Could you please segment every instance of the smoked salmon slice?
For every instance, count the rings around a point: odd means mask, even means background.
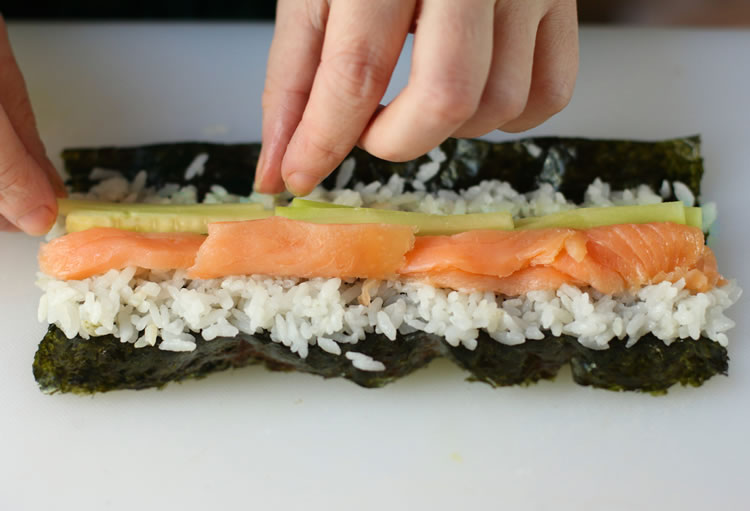
[[[83,231],[71,233],[53,240],[41,247],[38,257],[40,269],[46,274],[62,280],[78,280],[105,273],[113,268],[119,270],[131,266],[157,270],[163,270],[187,268],[193,264],[198,250],[205,239],[203,235],[180,233],[142,233],[110,228],[94,228]]]
[[[108,228],[100,228],[68,234],[43,246],[38,257],[43,272],[60,279],[80,279],[129,266],[156,269],[188,268],[189,278],[204,279],[256,274],[280,277],[315,278],[407,279],[463,291],[488,291],[513,296],[536,290],[558,289],[563,284],[591,287],[607,295],[636,290],[646,285],[684,279],[687,290],[704,292],[724,282],[718,271],[714,254],[704,243],[703,233],[698,228],[672,223],[628,224],[599,227],[583,230],[561,228],[511,231],[491,230],[470,231],[450,236],[432,236],[416,237],[411,226],[387,224],[315,224],[276,216],[258,220],[209,224],[208,235],[140,233]]]
[[[450,236],[423,236],[416,239],[414,247],[407,255],[406,263],[398,272],[404,275],[449,270],[456,270],[476,274],[503,277],[529,266],[551,264],[566,247],[567,243],[578,248],[585,246],[586,239],[581,232],[571,229],[538,229],[540,230],[516,231],[484,230],[470,231]]]
[[[414,229],[410,226],[386,224],[318,224],[293,220],[281,217],[272,217],[262,220],[214,223],[208,225],[208,238],[199,251],[194,265],[188,271],[191,278],[209,279],[233,275],[261,274],[286,277],[361,278],[385,279],[395,277],[398,269],[403,265],[406,253],[412,248],[415,238]]]
[[[458,270],[446,270],[420,274],[408,274],[409,279],[429,284],[435,287],[448,288],[466,292],[491,292],[508,296],[518,296],[531,291],[557,289],[564,284],[581,286],[585,284],[574,279],[570,276],[550,267],[536,266],[523,269],[505,277],[499,277],[469,273]]]
[[[707,291],[721,281],[712,252],[704,243],[703,233],[698,228],[672,223],[651,223],[604,226],[585,230],[563,229],[544,229],[524,231],[475,231],[455,235],[417,238],[413,251],[408,253],[406,264],[398,271],[401,276],[456,289],[492,290],[499,293],[515,295],[534,290],[558,288],[562,283],[590,286],[605,294],[614,294],[667,280],[674,282],[684,277],[688,289],[699,292]]]

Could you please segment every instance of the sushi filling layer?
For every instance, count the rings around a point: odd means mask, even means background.
[[[138,348],[151,346],[170,351],[193,351],[197,342],[209,342],[216,338],[268,331],[273,341],[283,344],[304,359],[314,344],[329,353],[341,354],[340,343],[355,344],[373,331],[396,343],[397,335],[420,331],[438,335],[451,345],[475,350],[480,329],[500,343],[514,345],[543,338],[545,333],[575,336],[582,345],[594,349],[606,349],[612,339],[627,339],[630,346],[650,332],[667,344],[679,339],[706,337],[726,346],[726,332],[735,325],[723,312],[740,298],[740,289],[733,281],[704,293],[690,294],[682,281],[645,286],[636,293],[607,296],[593,290],[564,285],[556,291],[533,291],[519,297],[507,298],[490,293],[450,291],[423,284],[388,281],[325,279],[298,280],[256,276],[206,280],[188,280],[185,269],[166,272],[137,270],[133,267],[82,280],[60,281],[41,274],[37,284],[44,291],[39,305],[39,320],[57,325],[70,339],[78,335],[85,338],[111,334]],[[378,364],[356,359],[364,367],[381,368]]]
[[[304,359],[312,345],[333,354],[341,354],[340,344],[355,344],[373,331],[395,343],[398,335],[421,331],[442,336],[449,345],[476,349],[478,332],[483,330],[499,343],[514,345],[543,338],[544,334],[570,335],[591,349],[606,349],[612,339],[628,339],[629,346],[649,332],[667,344],[679,339],[706,337],[726,346],[726,332],[735,325],[723,312],[740,298],[741,289],[732,281],[703,293],[690,293],[682,280],[645,286],[636,293],[604,295],[590,288],[581,289],[566,284],[554,291],[532,291],[513,299],[489,292],[459,292],[418,283],[368,280],[314,279],[309,280],[255,276],[205,280],[189,280],[186,270],[148,271],[131,267],[80,280],[60,281],[40,273],[37,285],[43,290],[38,319],[58,326],[68,338],[113,335],[137,348],[157,346],[166,351],[193,351],[198,343],[245,333],[269,332],[272,340],[287,346]],[[387,183],[356,184],[353,189],[343,189],[354,161],[345,161],[335,190],[317,189],[309,198],[345,205],[373,207],[438,214],[453,214],[510,211],[516,219],[554,213],[577,207],[548,184],[523,195],[502,181],[485,181],[465,190],[429,193],[414,184],[415,191],[405,191],[405,180],[394,174]],[[94,169],[89,179],[99,182],[86,194],[74,194],[70,197],[125,202],[195,204],[197,195],[195,186],[168,185],[159,191],[146,187],[146,172],[141,172],[132,183],[114,171]],[[583,206],[657,204],[673,194],[690,207],[695,199],[683,183],[665,181],[658,193],[646,186],[617,192],[597,178],[586,190]],[[254,194],[244,198],[230,193],[220,186],[214,186],[203,201],[209,203],[257,202],[268,208],[280,204],[271,197]],[[381,362],[348,350],[347,356],[356,368],[373,371],[383,370]],[[704,204],[704,232],[715,218],[715,206]],[[61,216],[50,238],[64,234],[64,220]],[[439,163],[444,154],[431,153],[432,160]]]

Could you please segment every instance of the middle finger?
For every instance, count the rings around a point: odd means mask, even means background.
[[[512,0],[503,0],[497,4],[495,15],[492,64],[479,107],[474,115],[455,132],[453,136],[470,138],[483,135],[518,117],[524,109],[528,99],[532,76],[532,68],[537,30],[541,13],[540,2],[519,2]]]
[[[423,2],[415,30],[411,72],[408,84],[395,99],[378,113],[361,138],[360,143],[365,150],[384,159],[401,161],[418,157],[438,145],[475,113],[490,69],[494,2],[487,0],[432,0]]]

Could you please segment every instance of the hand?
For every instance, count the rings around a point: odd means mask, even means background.
[[[343,160],[355,144],[383,159],[402,162],[420,156],[450,137],[476,137],[497,129],[513,132],[528,130],[565,108],[572,95],[578,64],[576,0],[279,0],[275,33],[270,52],[263,101],[263,146],[256,175],[256,190],[275,194],[287,187],[297,195],[307,194]],[[415,32],[409,83],[388,106],[379,107],[408,32]]]
[[[55,221],[57,214],[56,196],[65,196],[65,190],[61,179],[45,153],[45,149],[37,132],[33,113],[22,75],[13,56],[4,22],[0,16],[0,231],[13,231],[22,230],[29,234],[38,235],[46,233]]]

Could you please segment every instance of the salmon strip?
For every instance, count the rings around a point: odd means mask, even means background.
[[[630,224],[594,228],[586,231],[588,240],[587,249],[593,261],[621,276],[627,289],[634,291],[645,285],[654,284],[667,280],[671,282],[684,278],[686,282],[686,288],[698,292],[703,292],[715,287],[721,278],[717,270],[714,255],[710,248],[705,245],[704,236],[701,230],[697,228],[673,223],[652,223],[650,224]]]
[[[568,275],[553,268],[544,266],[536,266],[523,269],[505,277],[499,277],[469,273],[458,270],[447,270],[421,274],[410,274],[409,279],[428,284],[435,287],[448,288],[466,292],[491,292],[511,296],[517,296],[530,291],[557,289],[564,284],[579,285],[585,285],[581,282],[577,281]]]
[[[416,238],[410,226],[377,224],[317,224],[276,217],[260,220],[209,224],[209,237],[191,234],[140,233],[108,228],[98,228],[66,235],[43,246],[38,257],[42,271],[56,278],[79,279],[131,266],[153,269],[188,268],[188,277],[206,279],[237,275],[259,274],[282,277],[387,279],[399,277],[463,291],[488,291],[513,296],[534,290],[555,289],[566,283],[578,286],[589,286],[605,294],[635,291],[646,285],[684,279],[689,290],[701,293],[725,282],[719,273],[713,253],[704,243],[703,233],[697,228],[671,223],[633,224],[599,227],[587,230],[561,229],[543,229],[524,231],[472,231],[449,236],[428,236]]]
[[[670,272],[663,272],[655,277],[654,283],[665,281],[675,282],[681,278],[685,279],[687,289],[698,292],[705,292],[715,287],[726,284],[727,282],[718,271],[717,263],[714,255],[712,251],[708,246],[704,246],[703,255],[694,268],[690,268],[680,267]]]
[[[661,272],[668,272],[675,268],[694,268],[703,255],[705,243],[703,233],[697,228],[670,223],[618,225],[594,228],[586,231],[588,251],[596,261],[620,274],[631,287],[639,287],[649,282]]]
[[[88,230],[71,233],[51,241],[41,247],[38,257],[39,265],[42,272],[53,277],[64,280],[78,280],[105,273],[113,268],[119,270],[131,266],[159,270],[188,268],[193,264],[198,250],[207,237],[201,235],[184,233],[140,233],[111,228],[94,228]]]
[[[455,235],[418,238],[412,251],[408,253],[406,263],[399,271],[401,276],[456,289],[494,290],[503,294],[516,295],[539,289],[556,289],[563,283],[590,286],[606,294],[614,294],[667,280],[674,282],[684,277],[687,289],[702,293],[723,281],[717,270],[713,253],[704,244],[703,234],[698,228],[672,223],[652,223],[605,226],[582,231],[570,229],[544,229],[525,231],[474,231]]]
[[[623,278],[615,271],[602,265],[596,261],[587,253],[585,257],[580,261],[576,261],[568,254],[563,254],[552,263],[551,267],[567,275],[572,279],[576,280],[594,288],[605,294],[616,294],[624,291],[627,287]]]
[[[499,277],[504,277],[529,266],[551,264],[569,243],[574,252],[580,255],[580,247],[585,245],[586,240],[582,233],[573,229],[538,229],[540,230],[516,231],[482,230],[465,232],[450,236],[424,236],[416,239],[414,247],[407,255],[406,263],[398,271],[402,275],[431,273],[446,270],[459,270],[469,273]]]
[[[235,275],[260,274],[287,277],[311,278],[315,277],[366,278],[383,279],[395,277],[398,269],[403,265],[406,253],[412,248],[415,238],[414,230],[411,226],[378,224],[318,224],[292,220],[281,217],[270,217],[260,220],[237,222],[225,222],[209,224],[207,241],[201,246],[194,264],[189,270],[188,277],[207,279]]]

